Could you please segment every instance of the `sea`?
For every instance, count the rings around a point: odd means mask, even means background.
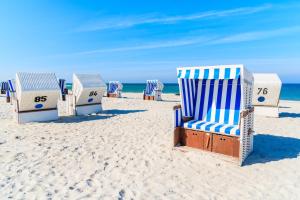
[[[288,83],[284,84],[283,83],[280,98],[282,100],[287,100],[300,101],[300,84],[286,84]],[[142,93],[145,88],[146,84],[142,83],[123,83],[123,92]],[[163,93],[169,93],[178,94],[179,92],[178,84],[176,83],[164,83],[164,86]],[[72,84],[71,83],[67,83],[67,88],[70,89],[72,88]]]

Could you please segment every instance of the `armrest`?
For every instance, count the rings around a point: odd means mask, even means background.
[[[177,105],[173,107],[174,117],[174,128],[181,127],[183,123],[182,114],[181,105]]]
[[[184,117],[182,118],[183,122],[187,122],[193,120],[195,118],[191,117]]]
[[[241,118],[243,118],[247,117],[250,113],[254,112],[254,107],[250,107],[250,108],[242,110],[240,113]]]
[[[181,109],[181,105],[179,104],[174,106],[173,105],[173,110]]]
[[[181,127],[183,124],[184,123],[188,121],[193,120],[193,117],[186,117],[182,115],[182,110],[181,105],[176,105],[173,107],[174,117],[174,125],[175,129],[177,127]]]

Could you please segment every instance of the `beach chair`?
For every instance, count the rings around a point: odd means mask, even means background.
[[[146,84],[146,88],[143,93],[143,99],[146,100],[150,100],[161,101],[162,99],[161,97],[162,91],[164,87],[163,83],[162,83],[158,80],[147,80]]]
[[[9,103],[10,101],[10,95],[8,82],[2,82],[1,85],[1,94],[5,94],[6,96],[6,102]]]
[[[7,82],[1,82],[1,94],[4,94],[2,95],[6,94]]]
[[[211,66],[178,68],[177,74],[180,92],[181,105],[174,106],[174,146],[187,146],[217,153],[228,155],[241,165],[248,155],[252,152],[253,146],[253,110],[252,101],[253,79],[252,74],[245,69],[242,65],[227,65],[223,66]]]
[[[123,88],[123,85],[118,81],[110,81],[108,86],[107,97],[113,97],[120,98],[121,96],[121,92]]]
[[[253,74],[254,78],[253,103],[253,104],[255,108],[255,115],[265,116],[270,117],[274,117],[278,118],[279,116],[279,102],[282,83],[278,75],[274,73],[255,73]]]
[[[94,113],[99,113],[102,109],[102,98],[106,90],[106,85],[102,78],[99,74],[73,74],[73,78],[72,93],[70,91],[66,99],[68,106],[68,111],[69,115],[86,115]]]
[[[12,100],[10,100],[15,98],[15,91],[16,93],[15,88],[15,80],[13,79],[10,80],[9,81],[8,79],[7,84],[6,99],[7,103],[12,103]]]
[[[56,77],[54,73],[16,73],[16,83],[15,88],[16,92],[14,102],[16,117],[18,123],[37,122],[57,120],[58,116],[57,103],[59,98],[60,92],[58,82]]]
[[[65,84],[65,79],[59,79],[59,84],[61,95],[61,100],[64,101],[66,100],[66,96],[65,89],[66,89]]]

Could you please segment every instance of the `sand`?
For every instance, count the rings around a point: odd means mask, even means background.
[[[4,97],[0,98],[0,199],[27,199],[273,199],[300,199],[300,102],[280,101],[281,118],[277,119],[271,118],[255,117],[255,125],[254,152],[247,160],[243,167],[221,159],[214,154],[200,151],[182,151],[172,148],[173,134],[173,114],[172,107],[179,103],[179,97],[174,95],[163,95],[164,102],[143,101],[141,94],[126,93],[123,99],[104,98],[103,103],[105,112],[97,115],[84,117],[66,117],[62,108],[60,113],[63,117],[58,122],[32,123],[19,125],[13,120],[12,107],[5,103]]]

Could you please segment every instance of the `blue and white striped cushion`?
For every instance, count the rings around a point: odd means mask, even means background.
[[[198,120],[191,120],[193,121],[186,122],[183,124],[184,128],[196,130],[206,131],[218,133],[228,135],[239,136],[240,134],[240,130],[238,126],[238,125],[223,124],[221,123],[214,122],[210,122]]]

